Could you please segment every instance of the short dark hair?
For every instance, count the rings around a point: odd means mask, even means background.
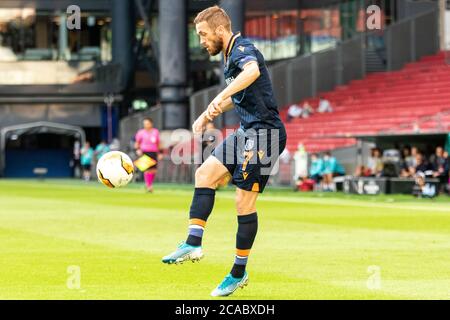
[[[150,121],[153,125],[153,119],[149,117],[146,117],[142,120],[145,121]]]
[[[231,31],[231,21],[225,10],[216,5],[205,9],[198,14],[194,20],[194,25],[204,21],[208,24],[211,29],[215,30],[218,26],[222,25],[226,29]]]

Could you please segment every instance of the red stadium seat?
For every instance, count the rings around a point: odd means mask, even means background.
[[[403,133],[410,132],[435,132],[439,130],[448,131],[450,124],[450,116],[446,112],[450,113],[450,65],[446,64],[445,53],[441,52],[433,56],[424,57],[418,62],[407,64],[402,70],[394,72],[385,72],[369,74],[365,79],[352,81],[347,85],[338,87],[333,91],[319,94],[329,99],[334,109],[333,113],[314,114],[308,118],[295,119],[286,124],[288,135],[287,148],[291,151],[295,151],[299,143],[303,143],[308,152],[318,152],[352,145],[357,141],[351,136],[367,134],[376,134],[385,131]],[[308,98],[307,100],[315,109],[318,104],[318,98]],[[280,111],[282,119],[286,120],[287,106]]]

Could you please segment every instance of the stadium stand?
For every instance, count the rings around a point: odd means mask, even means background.
[[[435,55],[423,57],[420,61],[407,64],[401,71],[372,73],[363,79],[351,81],[348,85],[340,86],[333,91],[320,94],[330,101],[334,109],[333,113],[315,113],[310,117],[305,119],[301,118],[295,119],[286,124],[288,132],[288,142],[287,147],[290,152],[296,150],[299,143],[303,144],[308,152],[318,152],[353,145],[356,141],[352,136],[367,134],[376,134],[384,131],[405,132],[426,132],[447,131],[450,121],[450,93],[448,89],[450,85],[450,66],[445,63],[445,52],[441,52]],[[307,99],[316,109],[318,102],[318,98]],[[286,120],[287,106],[281,110],[281,118]]]
[[[308,153],[321,152],[354,145],[357,141],[353,137],[359,135],[374,135],[382,133],[417,133],[446,132],[450,129],[450,93],[447,89],[450,85],[450,65],[445,63],[446,52],[439,52],[438,54],[424,57],[417,62],[406,64],[401,71],[371,73],[363,79],[351,81],[348,85],[338,86],[335,90],[320,94],[316,97],[298,101],[300,106],[306,101],[310,102],[316,111],[319,101],[319,96],[323,96],[330,101],[333,107],[333,112],[327,113],[315,113],[307,118],[297,118],[286,122],[288,106],[284,106],[280,111],[280,115],[286,126],[288,134],[287,148],[292,155],[297,149],[299,144],[303,144]],[[186,142],[181,148],[195,153],[199,152],[198,145],[191,140]],[[225,135],[225,129],[232,129],[229,127],[222,130]]]

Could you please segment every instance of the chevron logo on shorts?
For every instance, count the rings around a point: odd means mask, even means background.
[[[258,150],[258,155],[260,160],[262,160],[263,157],[265,153],[264,151],[260,150],[259,152]]]
[[[244,172],[243,171],[243,176],[244,180],[246,180],[249,174],[250,173]]]

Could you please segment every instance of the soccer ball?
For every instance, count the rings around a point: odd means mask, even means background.
[[[131,180],[133,176],[134,170],[134,166],[132,161],[129,156],[122,152],[118,151],[112,151],[103,155],[99,160],[97,164],[96,170],[99,182],[110,188],[115,188],[122,187],[128,184]]]

